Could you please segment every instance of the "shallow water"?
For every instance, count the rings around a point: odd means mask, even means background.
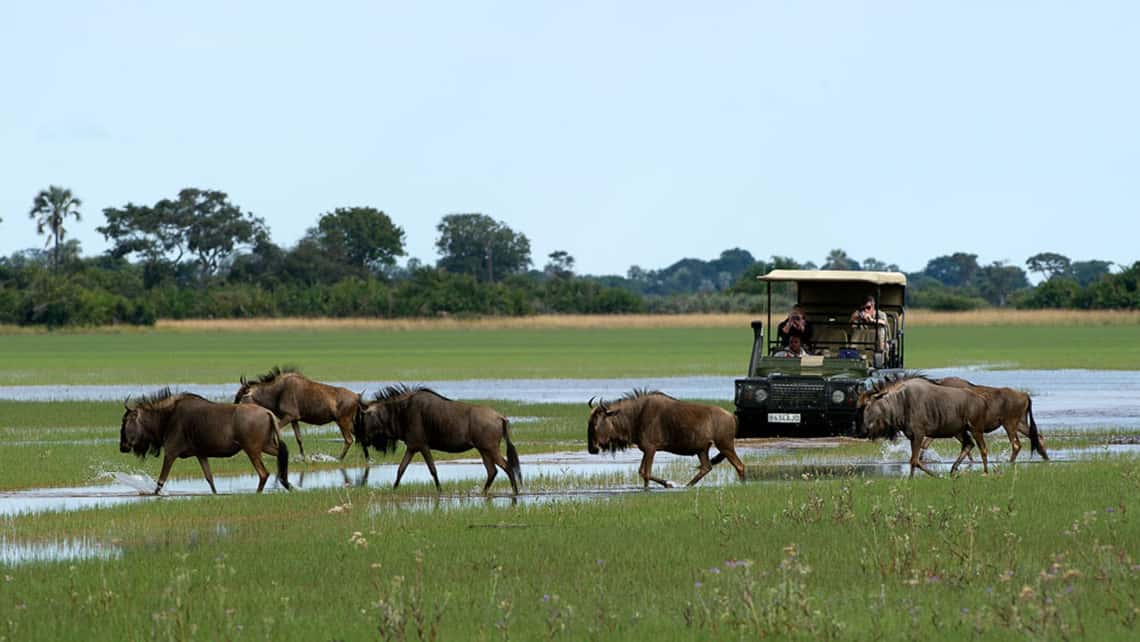
[[[1035,418],[1044,428],[1057,427],[1076,429],[1105,428],[1140,428],[1140,371],[1048,370],[1011,370],[993,371],[974,368],[949,368],[925,371],[935,377],[960,376],[980,384],[1012,387],[1029,391],[1033,396]],[[658,389],[684,399],[732,400],[734,376],[698,376],[692,377],[590,379],[496,379],[456,381],[406,382],[410,384],[422,383],[449,397],[460,399],[504,400],[531,403],[584,403],[592,397],[615,398],[635,388]],[[65,386],[0,386],[0,399],[30,401],[84,400],[120,401],[127,397],[152,393],[162,385]],[[178,391],[192,391],[214,399],[231,400],[237,384],[180,384],[171,387]],[[393,382],[353,382],[335,382],[353,390],[364,390],[366,395]]]
[[[119,559],[122,555],[121,549],[116,546],[103,544],[96,541],[83,539],[40,542],[22,542],[0,537],[0,566],[10,567],[28,563],[55,562],[100,559]]]
[[[401,492],[389,494],[376,501],[371,510],[451,510],[480,506],[534,505],[570,501],[590,501],[642,490],[637,471],[642,455],[637,449],[595,456],[580,451],[521,456],[524,479],[523,493],[513,498],[506,475],[500,471],[486,497],[481,490],[487,474],[480,459],[465,459],[436,462],[441,483],[470,483],[468,490],[439,495],[431,490],[432,479],[426,465],[417,457],[404,473]],[[886,442],[880,455],[873,461],[838,462],[828,452],[837,442],[825,440],[778,441],[763,447],[738,447],[738,452],[746,462],[749,482],[843,476],[898,477],[909,473],[909,445]],[[0,493],[0,517],[98,508],[140,501],[161,501],[211,496],[204,478],[170,480],[159,496],[153,496],[154,480],[141,474],[106,473],[109,483],[84,487],[33,489]],[[298,492],[315,489],[352,487],[389,489],[395,478],[397,464],[380,464],[371,466],[305,471],[296,468],[290,478]],[[1051,463],[1082,461],[1104,456],[1140,457],[1140,444],[1111,444],[1084,448],[1051,450]],[[654,461],[654,473],[680,487],[696,472],[696,459],[659,452]],[[220,495],[254,493],[257,485],[256,474],[214,477]],[[935,446],[924,461],[934,472],[947,473],[955,457],[949,446]],[[701,488],[737,482],[731,466],[719,465],[700,482]],[[764,463],[765,458],[796,449],[811,449],[819,456],[795,463]],[[1008,451],[993,450],[990,467],[1007,466]],[[1039,457],[1022,452],[1018,465],[1045,463]],[[287,492],[272,474],[265,492]],[[963,463],[965,470],[981,470],[980,456],[975,452],[975,463]],[[528,490],[525,481],[541,480],[537,491]],[[411,484],[424,484],[426,488],[407,490]],[[564,480],[567,488],[557,487]]]

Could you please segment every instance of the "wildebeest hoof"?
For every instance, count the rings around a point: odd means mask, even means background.
[[[665,487],[668,488],[676,488],[677,486],[678,485],[671,481],[666,481],[665,483]]]

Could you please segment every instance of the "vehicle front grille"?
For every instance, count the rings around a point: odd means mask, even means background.
[[[774,380],[769,383],[771,392],[769,406],[773,410],[782,408],[821,409],[825,407],[825,385],[823,381],[805,380],[778,381]]]

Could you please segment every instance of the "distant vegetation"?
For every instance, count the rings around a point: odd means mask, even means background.
[[[48,241],[43,249],[28,249],[0,259],[0,324],[61,326],[122,324],[151,325],[159,318],[360,317],[523,316],[541,314],[611,314],[756,313],[767,304],[766,292],[755,277],[777,268],[897,271],[898,267],[875,258],[857,259],[836,248],[820,264],[775,254],[765,261],[740,248],[728,249],[712,260],[686,258],[658,270],[632,265],[625,275],[590,276],[575,273],[575,259],[565,251],[550,252],[542,269],[535,269],[527,236],[481,213],[447,214],[438,225],[436,245],[440,258],[431,266],[411,257],[401,266],[396,258],[406,256],[404,231],[383,212],[371,207],[348,207],[317,215],[314,226],[291,248],[273,244],[264,220],[242,210],[222,192],[189,188],[151,205],[128,204],[103,210],[104,223],[96,228],[112,245],[104,255],[83,257],[78,241],[66,239],[64,222],[81,220],[82,201],[67,189],[53,185],[37,194],[28,215]],[[931,259],[922,271],[908,274],[910,306],[938,310],[969,310],[994,307],[1096,309],[1140,309],[1140,262],[1114,271],[1111,261],[1076,261],[1049,251],[1028,258],[1026,268],[1044,279],[1034,288],[1021,267],[1002,263],[978,264],[977,255],[962,252]],[[787,285],[774,288],[773,305],[788,306],[793,295]]]

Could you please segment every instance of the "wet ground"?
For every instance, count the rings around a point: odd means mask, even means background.
[[[925,371],[933,377],[960,376],[980,384],[1012,387],[1029,391],[1033,396],[1035,417],[1042,426],[1070,428],[1140,428],[1140,371],[1046,370],[987,370],[971,368],[949,368]],[[532,403],[583,403],[595,395],[613,399],[635,388],[658,389],[683,399],[732,400],[734,377],[701,376],[644,379],[533,379],[406,382],[427,385],[446,396],[459,399],[505,400]],[[87,400],[121,401],[127,397],[152,393],[162,385],[66,386],[0,386],[0,399],[30,401]],[[231,400],[237,384],[183,384],[171,387],[181,391],[192,391],[210,398]],[[336,383],[354,390],[363,390],[367,395],[393,382],[351,381]]]
[[[637,471],[641,455],[636,449],[615,454],[592,456],[583,452],[564,452],[522,456],[524,492],[513,498],[506,475],[499,471],[488,496],[481,494],[486,472],[480,459],[464,459],[436,462],[441,483],[469,485],[468,489],[439,495],[429,486],[432,482],[428,468],[417,457],[403,476],[401,491],[385,497],[375,510],[431,510],[493,505],[529,505],[562,501],[590,501],[642,490]],[[879,458],[843,462],[827,452],[849,439],[816,440],[746,440],[737,450],[746,463],[748,482],[844,476],[897,477],[909,474],[909,446],[903,442],[884,443]],[[161,501],[210,496],[209,488],[201,477],[169,480],[159,497],[152,495],[156,481],[148,476],[107,472],[104,483],[89,486],[0,492],[0,517],[98,508],[142,501]],[[298,466],[289,476],[297,492],[315,489],[353,487],[389,488],[395,478],[397,464],[379,464],[374,466],[311,470]],[[1056,449],[1051,452],[1051,465],[1109,456],[1140,457],[1140,444],[1113,444],[1077,449]],[[659,453],[654,462],[655,474],[672,481],[680,489],[696,471],[696,458]],[[255,474],[215,477],[219,494],[250,494],[257,489]],[[931,469],[946,474],[955,454],[952,446],[936,445],[926,460]],[[737,482],[730,466],[721,464],[700,482],[701,488]],[[797,450],[807,451],[810,455],[795,463],[765,463],[766,459]],[[1042,464],[1041,458],[1023,453],[1018,465]],[[995,453],[990,466],[1006,466],[1004,450]],[[272,475],[265,492],[286,492]],[[966,470],[981,470],[980,460],[965,466]]]

